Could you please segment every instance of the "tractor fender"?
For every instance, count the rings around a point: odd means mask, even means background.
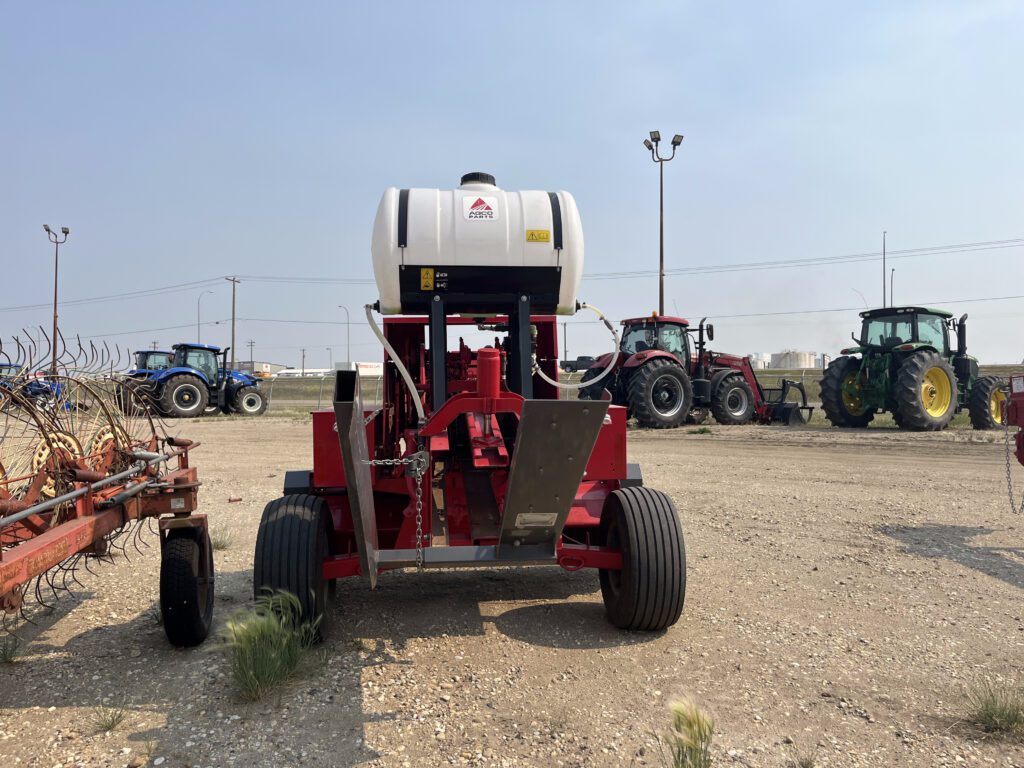
[[[636,368],[656,359],[667,359],[683,368],[678,358],[670,353],[662,350],[648,350],[636,353],[627,358],[623,364],[623,368],[631,369]]]
[[[199,379],[208,387],[211,385],[208,379],[200,370],[194,368],[182,366],[170,368],[159,372],[152,380],[157,383],[162,383],[174,376],[181,375],[189,375]]]
[[[606,353],[597,358],[586,370],[599,369],[603,370],[608,364],[612,354],[621,354],[616,352],[617,353]]]

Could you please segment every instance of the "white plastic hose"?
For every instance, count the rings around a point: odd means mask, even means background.
[[[409,390],[421,424],[426,421],[425,415],[419,393],[411,376],[394,349],[387,340],[373,318],[373,305],[365,305],[366,316],[371,329],[383,346],[388,355],[395,364],[406,385]]]
[[[537,362],[536,354],[533,355],[532,364],[532,370],[546,382],[558,388],[568,390],[580,390],[586,387],[590,387],[604,378],[613,371],[620,354],[618,333],[612,324],[599,309],[584,302],[580,304],[580,308],[589,310],[595,313],[612,334],[614,342],[613,352],[608,363],[602,372],[597,376],[584,382],[574,383],[563,383],[552,379],[546,375]]]

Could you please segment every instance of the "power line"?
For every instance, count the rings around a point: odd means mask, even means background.
[[[217,282],[222,278],[211,278],[203,280],[166,286],[124,292],[116,294],[78,299],[62,300],[59,304],[63,307],[84,305],[152,296],[156,295],[188,291]],[[51,304],[34,304],[0,308],[0,312],[10,312],[49,308]]]

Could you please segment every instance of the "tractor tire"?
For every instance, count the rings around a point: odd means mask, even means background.
[[[685,424],[700,425],[705,424],[710,416],[710,412],[708,408],[700,407],[693,407],[685,419]]]
[[[262,391],[258,388],[254,386],[245,386],[238,389],[232,401],[232,410],[236,413],[246,416],[258,416],[263,414],[267,410],[268,402]]]
[[[874,419],[874,409],[862,403],[860,399],[844,391],[844,386],[855,382],[860,369],[861,361],[855,357],[841,356],[830,362],[820,382],[822,408],[829,421],[836,427],[865,428]]]
[[[1006,382],[998,377],[992,376],[977,378],[972,387],[969,399],[969,413],[972,426],[977,430],[988,430],[1000,428],[1004,425],[1004,409],[1007,399]]]
[[[269,592],[283,591],[294,595],[299,600],[300,612],[297,618],[301,625],[319,620],[316,636],[321,640],[327,632],[327,613],[328,583],[323,576],[323,561],[329,555],[330,511],[321,497],[303,494],[294,494],[279,498],[266,505],[258,528],[254,562],[254,594],[257,598]]]
[[[678,427],[683,423],[691,408],[693,400],[692,384],[688,375],[677,363],[659,357],[635,370],[631,377],[628,390],[628,405],[630,413],[641,427],[662,429]]]
[[[722,380],[712,396],[711,411],[716,421],[723,425],[744,425],[750,423],[753,417],[755,408],[753,391],[741,375],[729,375]]]
[[[939,431],[945,429],[956,414],[958,395],[957,381],[954,370],[947,360],[932,351],[920,351],[909,356],[902,364],[897,374],[894,389],[897,410],[899,411],[902,428],[915,431]]]
[[[161,547],[160,589],[160,606],[162,622],[168,640],[175,646],[192,647],[201,644],[208,635],[212,622],[214,599],[214,579],[213,548],[205,528],[170,529]]]
[[[597,384],[587,387],[582,387],[578,392],[578,399],[583,400],[598,401],[602,400],[602,393],[605,389],[605,385],[613,380],[614,374],[609,374]],[[582,384],[594,379],[601,373],[602,369],[598,368],[589,368],[582,376],[580,382]]]
[[[208,400],[208,390],[201,380],[194,376],[183,374],[172,377],[163,384],[160,400],[160,410],[168,416],[176,418],[192,418],[202,415],[205,411]]]
[[[676,623],[683,609],[686,586],[686,563],[684,538],[678,514],[671,500],[665,493],[639,486],[615,490],[605,501],[600,520],[603,545],[622,552],[622,570],[600,569],[599,576],[603,599],[610,622],[617,627],[628,630],[661,631]]]

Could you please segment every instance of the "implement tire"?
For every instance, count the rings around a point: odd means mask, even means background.
[[[682,424],[690,410],[693,400],[692,384],[688,375],[677,363],[663,358],[659,358],[647,363],[635,370],[629,381],[628,396],[629,411],[641,427],[656,428],[675,428]]]
[[[945,429],[956,414],[958,389],[954,370],[948,361],[935,352],[924,350],[910,355],[901,365],[896,378],[894,393],[903,428],[915,431],[939,431]]]
[[[160,410],[168,416],[176,418],[191,418],[203,415],[205,411],[208,399],[207,387],[198,377],[186,374],[180,374],[170,378],[162,385],[160,399]]]
[[[605,385],[611,383],[614,379],[614,372],[611,372],[598,383],[588,387],[582,387],[578,392],[578,399],[583,400],[598,401],[602,400],[602,393],[605,389]],[[581,378],[580,383],[582,384],[594,379],[604,370],[596,367],[586,370]]]
[[[988,430],[1000,428],[1004,425],[1004,408],[1007,401],[1006,382],[998,377],[994,376],[986,376],[976,380],[972,386],[969,401],[969,414],[973,428],[977,430]]]
[[[600,529],[605,546],[622,551],[622,570],[600,569],[599,574],[603,599],[609,620],[616,627],[629,630],[661,631],[677,622],[683,609],[686,586],[686,563],[684,538],[678,514],[671,500],[665,493],[640,486],[615,490],[606,500],[601,514]]]
[[[844,391],[844,386],[853,385],[859,374],[861,362],[857,357],[841,356],[830,362],[820,382],[822,408],[829,421],[836,427],[865,428],[874,419],[874,409],[868,407],[858,398]]]
[[[189,647],[198,645],[205,640],[211,627],[214,601],[214,573],[212,545],[204,528],[170,529],[161,547],[160,590],[160,607],[163,626],[168,639],[174,646]]]
[[[737,374],[727,376],[721,381],[712,396],[711,405],[711,412],[718,423],[724,425],[742,425],[749,424],[753,417],[755,409],[754,396],[753,391],[741,375]]]
[[[299,624],[310,623],[319,618],[318,638],[326,634],[328,583],[323,576],[323,560],[329,555],[330,511],[321,497],[304,494],[293,494],[276,499],[266,505],[258,528],[254,562],[254,595],[257,599],[264,594],[282,591],[290,593],[298,599],[300,605]]]

